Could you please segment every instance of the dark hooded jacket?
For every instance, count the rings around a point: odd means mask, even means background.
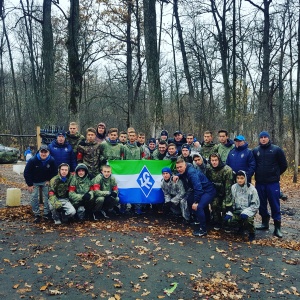
[[[256,163],[255,175],[255,179],[257,183],[271,183],[280,181],[280,175],[286,171],[287,167],[287,161],[283,150],[279,147],[273,144],[269,141],[266,145],[258,144],[260,145],[253,149],[253,153]]]

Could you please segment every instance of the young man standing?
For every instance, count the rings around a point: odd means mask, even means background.
[[[151,160],[155,159],[153,157],[154,152],[156,149],[156,139],[154,138],[150,138],[148,141],[148,145],[144,148],[145,158],[146,159]]]
[[[122,144],[118,143],[118,129],[116,128],[110,128],[108,133],[108,137],[106,141],[102,142],[100,146],[100,156],[101,166],[106,165],[108,160],[122,160],[124,156],[124,147]]]
[[[188,145],[190,146],[191,154],[198,153],[200,153],[200,150],[201,146],[199,142],[195,140],[194,134],[190,133],[189,132],[186,136],[186,140]]]
[[[77,154],[77,148],[79,143],[85,140],[84,136],[79,133],[78,130],[78,126],[76,122],[71,122],[69,125],[69,130],[70,131],[66,132],[66,141],[72,146],[73,150],[74,153]]]
[[[43,198],[44,206],[43,217],[48,220],[51,216],[48,201],[48,193],[49,183],[52,177],[53,177],[57,174],[57,170],[55,162],[53,157],[51,157],[47,145],[41,145],[39,150],[34,157],[31,158],[26,165],[24,172],[24,176],[28,189],[29,193],[31,193],[31,202],[32,210],[34,214],[34,223],[39,223],[41,220],[39,204],[39,192],[40,186],[42,189]]]
[[[77,162],[80,163],[84,163],[87,167],[90,175],[92,179],[100,173],[100,144],[96,142],[96,130],[93,128],[88,128],[86,131],[86,140],[82,142],[78,145],[77,154]]]
[[[201,148],[200,149],[200,153],[204,159],[206,159],[208,162],[210,154],[215,153],[217,153],[217,146],[213,141],[213,136],[211,131],[205,131],[204,134],[204,142]]]
[[[246,172],[247,176],[247,182],[251,182],[251,178],[255,172],[256,162],[252,152],[248,147],[248,143],[246,143],[245,137],[241,135],[237,135],[234,140],[235,146],[229,153],[226,162],[227,165],[230,166],[235,173],[240,170],[242,170]]]
[[[176,161],[178,157],[178,153],[176,145],[172,143],[171,142],[168,146],[168,150],[166,156],[165,155],[164,160],[170,160],[174,162]]]
[[[163,160],[167,153],[167,146],[168,146],[166,141],[162,140],[160,142],[159,140],[158,146],[156,150],[154,150],[153,155],[153,159],[156,160]]]
[[[186,143],[187,144],[183,144],[181,148],[181,155],[178,157],[184,159],[184,161],[189,163],[193,163],[193,161],[191,155],[190,145]]]
[[[126,131],[120,131],[119,137],[118,139],[119,143],[123,144],[124,146],[127,142],[127,135]]]
[[[217,150],[220,156],[223,163],[225,164],[230,150],[234,148],[234,142],[228,138],[228,132],[225,130],[219,130],[218,133],[219,144],[217,146]]]
[[[125,160],[139,160],[143,158],[144,157],[144,153],[142,147],[138,147],[136,140],[137,140],[137,136],[135,131],[129,131],[128,136],[129,141],[127,143],[124,148],[125,149],[124,154],[125,154],[124,157]]]
[[[224,214],[228,211],[232,211],[232,202],[231,187],[233,183],[233,176],[232,169],[228,166],[223,163],[218,153],[214,153],[209,156],[210,163],[207,168],[206,173],[207,178],[213,183],[216,190],[216,195],[213,200],[211,204],[211,212],[213,219],[213,225],[215,230],[220,230],[222,226]]]
[[[69,188],[71,176],[70,175],[70,168],[68,164],[62,163],[58,168],[58,174],[50,180],[49,195],[49,206],[52,213],[52,216],[55,224],[58,225],[62,223],[62,222],[66,223],[76,214],[76,210],[69,200]]]
[[[272,217],[274,221],[274,235],[282,239],[281,224],[280,201],[280,175],[286,171],[287,167],[287,161],[283,150],[279,147],[271,143],[269,133],[266,131],[262,131],[259,135],[259,146],[253,149],[253,152],[256,163],[255,175],[256,187],[260,201],[259,213],[262,218],[262,225],[256,228],[260,230],[268,229],[269,225],[270,215],[268,211],[268,202],[270,206]]]
[[[174,134],[174,138],[173,139],[169,139],[169,141],[167,142],[175,144],[177,149],[178,153],[181,154],[181,148],[183,144],[187,143],[186,139],[183,134],[180,130],[176,130]]]
[[[60,164],[65,163],[67,163],[70,167],[70,171],[74,173],[77,164],[76,161],[76,156],[73,150],[71,145],[66,141],[66,133],[63,131],[59,131],[56,136],[56,140],[55,140],[50,143],[48,147],[51,155],[55,160],[55,161],[57,168]]]

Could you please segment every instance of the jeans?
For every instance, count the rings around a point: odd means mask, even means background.
[[[39,191],[40,187],[42,188],[42,192],[44,205],[44,209],[43,213],[44,215],[48,215],[50,211],[49,207],[48,198],[48,185],[46,185],[46,182],[42,182],[38,183],[33,183],[33,191],[31,194],[31,202],[32,210],[35,216],[40,215],[39,198]]]

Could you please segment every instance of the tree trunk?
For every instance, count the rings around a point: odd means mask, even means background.
[[[211,0],[211,8],[218,34],[216,38],[217,38],[220,53],[221,57],[221,67],[223,80],[224,92],[224,97],[226,114],[227,126],[228,131],[232,131],[231,130],[233,124],[231,119],[232,115],[231,111],[233,108],[231,103],[230,88],[229,79],[228,56],[228,42],[226,34],[226,13],[227,9],[226,6],[227,2],[225,0],[223,3],[223,9],[222,14],[219,13],[214,0]],[[219,18],[221,23],[221,27],[220,27],[218,19]]]
[[[127,82],[127,88],[128,110],[127,127],[128,129],[131,125],[132,121],[132,114],[134,114],[135,108],[135,106],[133,100],[134,95],[133,92],[133,87],[132,66],[132,53],[131,32],[131,21],[132,9],[133,9],[131,1],[127,1],[127,22],[126,27],[127,25],[126,32],[126,60]]]
[[[3,32],[5,36],[9,55],[9,59],[11,68],[13,87],[13,93],[15,101],[15,111],[14,116],[18,134],[22,134],[23,133],[23,129],[21,115],[21,108],[20,104],[17,90],[17,86],[15,74],[13,61],[11,48],[10,43],[7,32],[5,23],[5,19],[3,15],[2,20],[3,28]]]
[[[156,134],[163,129],[164,123],[163,117],[162,96],[160,79],[159,70],[159,64],[157,48],[157,34],[156,19],[155,0],[143,0],[144,8],[144,25],[145,47],[145,52],[147,67],[149,98],[150,103],[154,104],[155,110],[154,130]]]
[[[44,0],[43,5],[43,21],[42,25],[43,43],[43,53],[44,77],[45,93],[44,111],[48,114],[53,99],[54,83],[54,56],[53,35],[51,19],[51,6],[52,0]]]
[[[79,16],[79,0],[70,0],[70,16],[68,20],[68,39],[67,43],[68,53],[68,59],[70,79],[71,86],[70,87],[70,96],[69,107],[70,117],[74,120],[79,120],[79,108],[81,103],[82,91],[82,83],[83,79],[82,72],[82,62],[79,57],[78,45],[79,41],[79,29],[80,25]]]

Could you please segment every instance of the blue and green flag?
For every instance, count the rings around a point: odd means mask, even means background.
[[[161,172],[164,167],[171,167],[172,162],[169,160],[114,160],[109,162],[109,164],[112,168],[112,175],[116,178],[119,192],[120,203],[150,203],[152,204],[164,202],[164,196],[161,188],[162,172]]]

